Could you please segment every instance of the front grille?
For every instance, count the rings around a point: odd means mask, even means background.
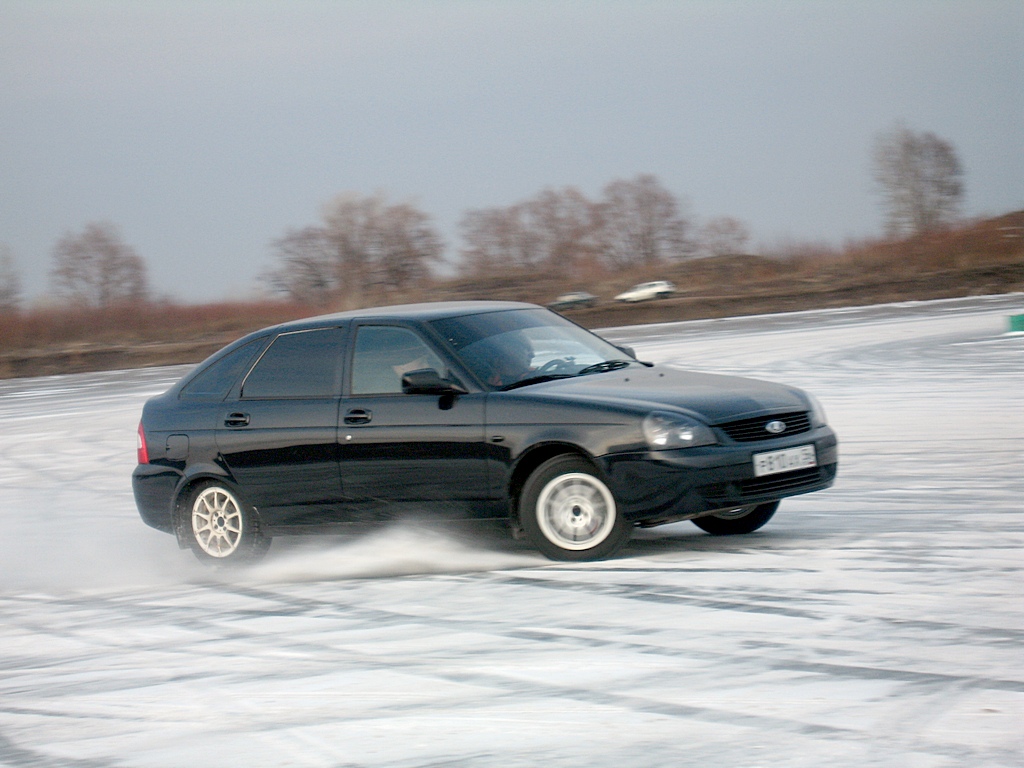
[[[722,430],[733,440],[739,442],[752,442],[799,434],[810,430],[810,420],[808,412],[796,412],[787,414],[753,417],[716,426]],[[776,421],[784,423],[786,429],[777,433],[768,432],[765,425]]]

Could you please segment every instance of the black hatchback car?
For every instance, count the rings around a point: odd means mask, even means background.
[[[132,489],[144,522],[172,534],[202,560],[223,563],[257,559],[279,534],[336,531],[337,524],[378,521],[409,513],[447,518],[503,518],[551,559],[579,560],[607,557],[628,539],[631,529],[690,519],[710,534],[746,534],[766,524],[783,497],[824,489],[834,483],[838,442],[815,398],[795,388],[755,380],[681,371],[637,360],[630,349],[616,346],[545,308],[510,302],[459,302],[366,309],[292,322],[252,333],[211,356],[167,392],[146,402],[142,416]]]

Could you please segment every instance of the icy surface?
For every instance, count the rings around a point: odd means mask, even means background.
[[[799,385],[819,395],[840,438],[840,475],[833,490],[788,500],[765,530],[742,538],[713,538],[686,523],[640,532],[618,559],[594,564],[553,564],[496,531],[404,526],[344,537],[276,541],[265,564],[241,573],[210,572],[137,517],[129,487],[140,404],[185,372],[180,368],[0,382],[0,763],[6,766],[681,766],[1020,766],[1024,760],[1024,335],[1007,334],[1007,315],[1024,313],[1024,295],[616,329],[605,334],[662,364],[765,378]]]

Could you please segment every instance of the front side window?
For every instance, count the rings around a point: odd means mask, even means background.
[[[403,374],[414,370],[433,369],[442,377],[448,377],[447,368],[435,352],[416,334],[409,329],[393,326],[363,326],[357,329],[352,366],[352,395],[386,394],[400,394],[402,390],[401,379]]]
[[[241,393],[244,399],[287,398],[319,398],[334,397],[340,395],[340,382],[342,347],[342,328],[328,328],[280,334],[273,342],[246,378]]]

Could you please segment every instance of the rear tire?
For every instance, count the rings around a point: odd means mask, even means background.
[[[747,534],[759,529],[769,521],[778,509],[779,501],[754,506],[740,507],[723,511],[713,515],[693,519],[692,522],[700,528],[713,535],[732,535]]]
[[[232,565],[256,562],[264,557],[273,540],[260,532],[258,520],[251,507],[242,501],[235,491],[216,481],[207,481],[193,488],[181,510],[180,531],[198,560],[211,565]]]
[[[589,462],[579,456],[563,455],[552,458],[537,468],[524,485],[520,500],[520,521],[527,536],[538,550],[551,559],[570,561],[586,561],[609,557],[629,539],[631,527],[620,515],[613,495]]]

